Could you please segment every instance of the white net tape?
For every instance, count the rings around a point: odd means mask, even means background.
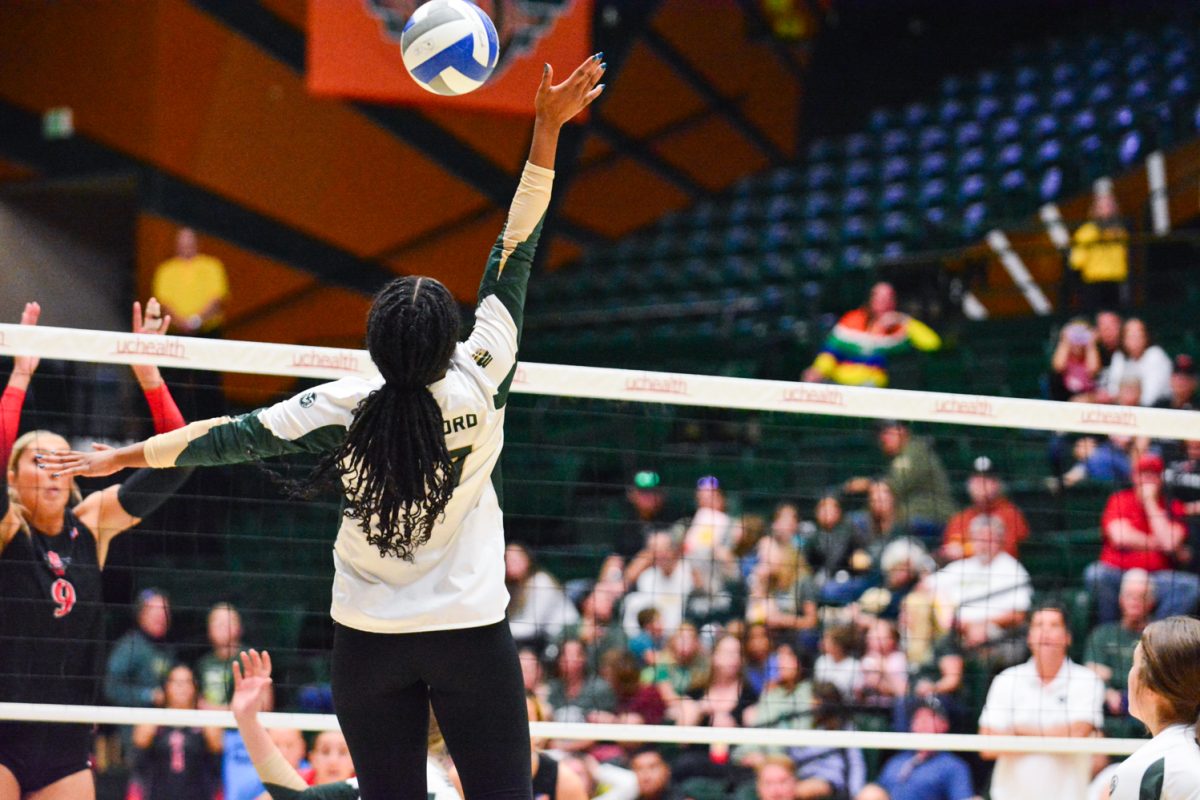
[[[896,750],[984,751],[1021,753],[1033,751],[1050,753],[1129,754],[1145,744],[1144,740],[1122,739],[896,733],[884,732],[694,727],[589,723],[530,722],[532,736],[566,740],[748,745],[787,747],[851,747]],[[48,722],[90,722],[121,725],[152,724],[163,726],[235,728],[232,712],[11,703],[0,703],[0,719]],[[334,715],[271,712],[258,714],[263,726],[270,728],[290,728],[313,731],[340,729]]]
[[[738,378],[529,363],[520,364],[511,391],[530,394],[735,409],[879,419],[894,418],[924,422],[1175,439],[1200,439],[1200,414],[1173,410],[890,389],[873,389]],[[125,364],[142,363],[218,371],[327,379],[377,374],[367,353],[362,350],[140,335],[99,331],[0,324],[0,355],[33,355],[62,360]]]

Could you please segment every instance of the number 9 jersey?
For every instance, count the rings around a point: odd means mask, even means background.
[[[102,588],[95,536],[67,508],[62,530],[52,537],[32,528],[29,534],[19,530],[0,555],[0,701],[81,704],[94,703],[101,642],[104,637],[102,626]]]

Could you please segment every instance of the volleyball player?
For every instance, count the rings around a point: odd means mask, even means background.
[[[431,702],[468,798],[531,798],[531,758],[521,670],[505,617],[504,542],[496,466],[503,442],[504,407],[515,372],[529,269],[549,201],[559,129],[600,94],[604,65],[599,54],[583,62],[568,79],[556,86],[548,64],[537,92],[531,149],[505,226],[491,252],[480,288],[474,329],[465,343],[458,343],[459,311],[451,293],[428,276],[394,279],[377,294],[367,318],[367,347],[383,379],[348,378],[324,385],[243,417],[207,420],[120,450],[47,457],[44,463],[62,474],[106,475],[125,467],[227,464],[304,451],[324,454],[312,480],[338,476],[347,502],[334,550],[333,617],[336,623],[332,674],[335,708],[367,800],[424,797],[427,718]]]
[[[1200,718],[1200,620],[1182,616],[1174,616],[1149,624],[1143,632],[1129,674],[1129,713],[1145,724],[1154,737],[1117,767],[1110,785],[1110,800],[1200,800],[1200,745],[1197,741],[1197,725]]]
[[[250,650],[240,654],[240,664],[235,661],[232,667],[234,679],[234,693],[231,706],[241,736],[256,770],[272,800],[358,800],[360,796],[357,779],[309,787],[298,771],[289,763],[258,719],[258,713],[266,708],[270,690],[272,666],[269,653]],[[428,753],[425,768],[427,787],[425,798],[429,800],[459,800],[459,796],[439,762],[440,751],[445,750],[436,723],[431,722],[428,731]]]
[[[156,509],[186,478],[189,470],[138,470],[121,484],[82,497],[74,479],[37,468],[38,455],[70,449],[63,437],[47,431],[31,431],[14,440],[25,388],[38,365],[38,357],[17,357],[4,398],[2,449],[9,452],[6,471],[0,476],[0,701],[81,704],[92,703],[102,630],[101,574],[112,540]],[[94,798],[94,784],[89,768],[92,725],[0,721],[0,800],[34,796],[39,800]],[[136,366],[134,370],[152,411],[157,432],[168,432],[185,424],[156,367]],[[144,321],[138,303],[134,305],[134,331],[146,333],[164,333],[170,320],[159,320],[156,301],[150,300]],[[21,323],[36,324],[41,309],[37,304],[27,304]]]

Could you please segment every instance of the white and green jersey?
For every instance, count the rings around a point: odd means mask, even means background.
[[[504,230],[491,251],[480,288],[474,328],[466,342],[458,344],[445,377],[428,387],[442,410],[447,446],[454,462],[457,484],[444,514],[435,524],[429,541],[414,550],[412,561],[382,555],[368,543],[357,520],[343,518],[334,547],[335,573],[331,613],[336,622],[365,632],[400,633],[475,627],[501,622],[509,599],[504,582],[504,540],[497,465],[504,440],[503,423],[508,390],[515,373],[529,272],[553,182],[553,171],[526,164]],[[359,402],[383,382],[354,377],[324,384],[267,408],[238,417],[203,421],[148,440],[144,450],[148,462],[155,467],[230,464],[297,452],[323,453],[341,443]]]
[[[1110,784],[1110,800],[1200,800],[1200,747],[1197,743],[1195,725],[1177,724],[1165,729],[1129,757],[1117,767]]]

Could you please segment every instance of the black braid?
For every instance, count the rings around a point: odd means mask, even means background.
[[[314,488],[334,477],[340,478],[347,501],[343,514],[359,521],[368,542],[379,549],[381,556],[394,555],[411,562],[414,550],[428,541],[454,490],[451,460],[446,446],[441,410],[427,387],[444,375],[458,339],[460,317],[457,303],[445,286],[433,278],[403,277],[392,281],[377,294],[367,320],[367,349],[386,383],[359,403],[343,444],[322,458],[307,484]]]

